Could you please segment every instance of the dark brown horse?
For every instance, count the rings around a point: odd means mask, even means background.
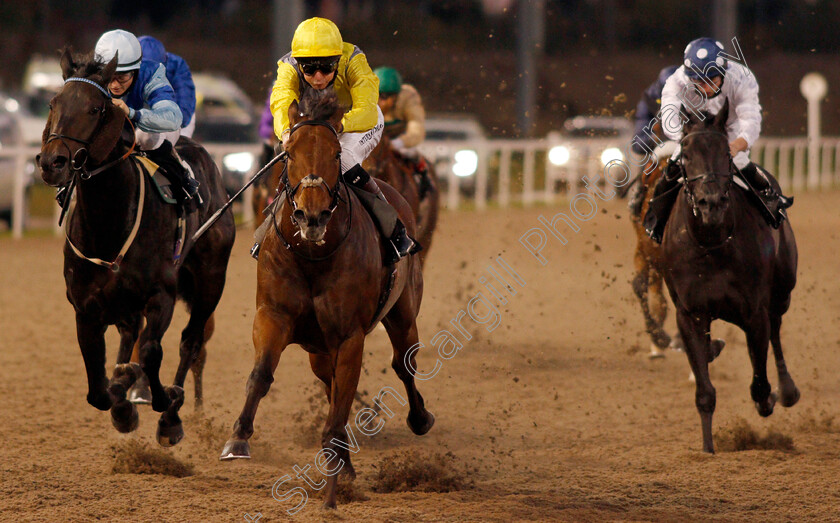
[[[437,177],[431,162],[425,162],[429,170],[427,174],[430,185],[422,194],[412,166],[396,152],[392,148],[389,139],[384,133],[380,141],[363,164],[367,171],[373,176],[386,182],[399,192],[409,204],[414,214],[417,225],[417,239],[423,248],[419,255],[423,266],[430,248],[439,215],[439,192],[437,186]]]
[[[292,130],[287,150],[287,197],[272,217],[274,224],[259,254],[257,280],[257,311],[252,332],[257,360],[248,380],[245,404],[220,459],[250,458],[248,440],[254,432],[253,422],[260,399],[267,393],[281,354],[290,343],[300,344],[309,354],[310,364],[315,375],[324,382],[330,407],[322,438],[323,447],[343,461],[329,465],[336,472],[327,479],[325,506],[335,507],[338,465],[340,472],[355,476],[348,451],[346,426],[360,375],[365,336],[382,319],[393,346],[392,366],[405,386],[410,407],[407,421],[414,434],[423,435],[432,427],[435,418],[426,409],[408,365],[416,368],[411,347],[418,343],[417,316],[421,302],[423,282],[419,260],[412,256],[401,259],[393,268],[383,265],[383,243],[375,226],[354,192],[340,179],[340,145],[335,129],[344,113],[333,90],[307,90],[299,106],[294,102],[289,110]],[[379,182],[387,199],[395,206],[409,233],[414,235],[415,225],[411,209],[399,193],[387,184]]]
[[[113,425],[122,432],[134,431],[138,423],[137,409],[126,400],[126,391],[143,371],[150,381],[153,410],[163,412],[158,427],[158,441],[165,446],[175,445],[184,435],[178,411],[184,400],[183,385],[187,371],[192,368],[199,384],[206,332],[224,287],[226,269],[236,230],[230,211],[194,245],[190,239],[194,230],[227,200],[217,168],[205,150],[188,139],[178,149],[182,158],[189,162],[201,184],[200,192],[206,206],[185,218],[185,241],[176,260],[178,209],[156,196],[152,183],[129,156],[131,150],[120,138],[127,118],[112,102],[106,88],[116,69],[117,57],[105,66],[89,57],[74,57],[66,48],[60,60],[66,83],[52,101],[38,162],[45,182],[55,188],[75,184],[77,202],[67,225],[67,239],[64,250],[64,273],[68,298],[75,309],[78,341],[85,363],[89,386],[88,403],[101,410],[111,410]],[[192,314],[182,333],[179,364],[173,386],[164,388],[158,375],[162,357],[161,338],[170,324],[176,297],[183,298]],[[105,372],[106,351],[104,333],[109,325],[117,325],[121,338],[115,373],[109,382]],[[131,351],[139,336],[141,366],[128,363]]]
[[[781,404],[786,407],[792,406],[799,400],[799,393],[785,365],[780,338],[781,318],[790,306],[790,294],[796,284],[797,248],[790,224],[786,220],[777,231],[767,226],[759,210],[749,201],[750,193],[733,186],[734,167],[730,158],[726,126],[729,104],[727,100],[718,115],[705,114],[700,118],[683,109],[690,118],[683,128],[682,161],[686,179],[665,229],[659,266],[664,275],[676,312],[678,326],[696,382],[696,405],[701,417],[704,451],[713,453],[712,418],[716,403],[716,392],[710,380],[708,365],[719,353],[709,336],[711,321],[720,319],[736,325],[745,332],[753,371],[751,396],[761,417],[771,415],[778,395],[772,392],[767,376],[768,342],[772,342],[779,382]]]

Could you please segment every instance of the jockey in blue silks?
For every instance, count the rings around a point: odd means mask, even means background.
[[[118,64],[114,75],[108,85],[114,105],[121,108],[134,125],[137,146],[180,182],[188,199],[196,194],[199,184],[194,178],[188,164],[181,159],[173,146],[177,141],[181,131],[182,113],[176,102],[174,90],[166,77],[165,66],[161,63],[143,59],[140,43],[132,33],[122,30],[113,30],[105,33],[98,40],[94,50],[98,60],[108,63],[117,55]]]
[[[180,135],[191,138],[195,128],[196,92],[191,70],[183,58],[175,54],[167,52],[161,42],[152,36],[142,36],[138,39],[141,46],[143,59],[162,63],[166,69],[166,76],[175,93],[175,100],[182,113],[182,119]]]

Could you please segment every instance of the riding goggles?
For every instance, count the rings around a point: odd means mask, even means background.
[[[308,76],[315,75],[317,71],[321,71],[325,76],[337,70],[340,59],[340,57],[329,57],[331,58],[307,59],[308,60],[298,59],[298,63],[302,72]]]

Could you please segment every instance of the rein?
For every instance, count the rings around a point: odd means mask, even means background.
[[[62,145],[68,150],[68,156],[71,156],[70,167],[74,174],[78,174],[84,181],[104,171],[129,157],[133,153],[136,146],[136,136],[134,136],[134,126],[130,119],[126,115],[125,119],[127,120],[132,129],[133,142],[129,150],[121,157],[97,168],[89,173],[86,169],[86,164],[89,157],[88,149],[83,146],[90,146],[92,140],[85,140],[70,136],[57,133],[50,133],[45,145],[56,139],[61,141]],[[102,124],[105,114],[106,103],[113,98],[107,90],[97,83],[87,78],[75,77],[67,78],[65,82],[79,82],[94,86],[104,95],[105,99],[102,105],[98,110],[99,115],[97,124],[90,136],[95,136]],[[72,154],[70,148],[64,140],[70,140],[84,145]],[[78,158],[81,152],[81,159]]]
[[[276,220],[276,214],[272,212],[272,221],[275,232],[287,250],[308,261],[323,261],[333,256],[343,244],[349,235],[352,227],[352,199],[346,184],[339,172],[338,180],[333,188],[327,187],[322,178],[313,175],[309,175],[305,177],[293,187],[286,190],[286,200],[292,208],[292,212],[298,209],[294,197],[300,189],[313,188],[317,187],[326,191],[331,198],[331,202],[329,210],[331,214],[336,210],[339,204],[343,200],[340,195],[341,187],[344,186],[346,197],[349,207],[349,213],[347,231],[333,250],[323,257],[311,257],[295,250],[285,237]],[[329,122],[321,120],[307,120],[296,123],[290,130],[290,135],[303,126],[322,126],[328,128],[337,139],[339,134]],[[289,162],[287,158],[280,180],[281,184],[289,188],[288,169]],[[337,156],[340,162],[340,151]]]
[[[73,252],[79,257],[95,264],[108,268],[114,272],[118,272],[120,264],[136,237],[142,218],[145,196],[145,185],[143,177],[143,172],[139,167],[135,166],[134,167],[138,174],[139,182],[139,191],[138,206],[134,224],[130,233],[114,261],[108,262],[98,258],[90,258],[84,255],[72,242],[69,235],[69,219],[65,231],[66,239]]]
[[[145,186],[142,170],[136,167],[139,177],[139,198],[137,211],[134,224],[130,233],[114,261],[110,262],[97,258],[91,258],[84,255],[72,242],[69,235],[69,220],[65,232],[65,236],[71,249],[78,257],[117,272],[123,259],[136,237],[141,222],[145,198]],[[75,174],[83,180],[87,180],[123,161],[133,154],[136,146],[136,138],[134,126],[130,119],[125,116],[132,130],[133,143],[127,152],[120,157],[89,172],[85,168],[89,155],[88,151],[85,146],[77,150],[72,156],[70,168],[74,175],[65,187],[67,191],[64,201],[68,207],[75,184]],[[99,109],[99,118],[91,136],[95,136],[102,125],[105,113],[106,104],[112,99],[111,94],[99,84],[87,78],[71,77],[65,82],[82,82],[96,87],[105,97],[103,104]],[[71,151],[65,140],[71,140],[86,146],[91,145],[92,139],[86,140],[57,133],[51,133],[46,143],[59,139],[68,151],[68,157]],[[67,208],[63,206],[62,219]],[[77,157],[82,153],[81,160]]]

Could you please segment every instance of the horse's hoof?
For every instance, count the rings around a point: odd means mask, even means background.
[[[113,405],[112,399],[110,395],[107,391],[103,391],[102,393],[96,394],[89,393],[87,396],[87,402],[99,410],[104,411],[111,409]]]
[[[654,345],[659,349],[664,349],[670,346],[672,342],[672,338],[668,334],[663,331],[655,332],[652,337],[652,341]]]
[[[756,402],[756,407],[758,412],[760,416],[765,417],[769,417],[773,412],[775,404],[777,400],[777,396],[775,392],[772,392],[768,397],[764,405]]]
[[[152,403],[152,395],[148,379],[144,374],[137,380],[128,392],[128,400],[132,403],[146,405]]]
[[[711,361],[717,358],[721,353],[725,346],[725,341],[721,339],[715,339],[711,341],[710,349],[711,347],[711,357],[712,355]]]
[[[248,440],[231,438],[226,442],[219,460],[226,461],[237,459],[251,459]]]
[[[652,344],[650,352],[648,354],[648,358],[652,360],[655,359],[660,359],[665,358],[665,354],[656,344]]]
[[[685,351],[685,347],[681,338],[678,333],[677,335],[673,337],[669,345],[669,348],[676,351],[683,352]]]
[[[797,387],[793,385],[792,389],[784,389],[781,393],[781,406],[788,408],[794,406],[798,402],[800,398],[800,393]]]
[[[122,400],[113,405],[111,409],[111,418],[113,426],[121,433],[128,433],[136,430],[139,424],[139,415],[135,406],[126,400]]]
[[[181,422],[173,423],[172,424],[165,422],[163,417],[159,420],[157,432],[157,439],[159,444],[164,447],[171,447],[177,444],[183,439],[184,435],[183,427]]]
[[[434,425],[435,419],[434,415],[430,411],[425,411],[417,417],[413,417],[410,412],[407,421],[408,425],[414,434],[419,435],[425,435],[432,427]]]

